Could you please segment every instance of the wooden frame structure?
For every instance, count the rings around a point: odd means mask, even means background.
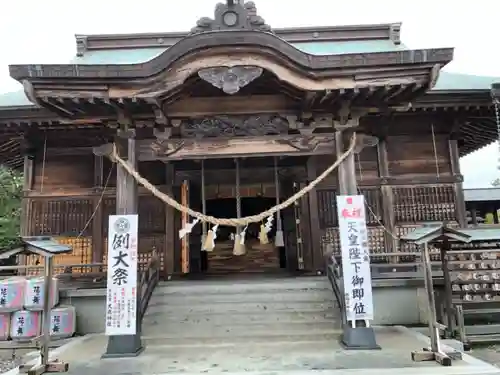
[[[59,244],[50,237],[23,237],[21,247],[8,251],[0,253],[0,259],[7,259],[12,256],[29,253],[34,253],[44,258],[44,293],[42,318],[43,320],[41,336],[34,339],[37,344],[39,343],[40,355],[40,364],[31,366],[27,365],[22,365],[18,368],[20,373],[26,373],[29,375],[39,375],[50,372],[50,373],[67,372],[69,368],[68,364],[57,360],[51,361],[49,357],[51,322],[51,316],[50,299],[52,295],[53,280],[53,264],[54,256],[68,253],[72,251],[71,247]]]
[[[414,267],[416,248],[398,241],[400,236],[425,221],[454,221],[465,226],[466,218],[458,158],[495,140],[496,129],[489,86],[482,90],[470,90],[465,86],[450,86],[441,68],[453,59],[453,48],[410,50],[400,43],[400,24],[273,30],[258,14],[253,3],[241,1],[216,6],[213,18],[201,18],[190,32],[135,35],[77,35],[77,56],[71,64],[45,65],[11,65],[9,74],[23,85],[20,101],[12,94],[4,104],[0,95],[0,162],[25,169],[23,235],[53,234],[73,245],[73,253],[63,262],[100,263],[105,258],[106,216],[118,212],[138,212],[141,217],[140,235],[144,258],[153,246],[158,249],[163,279],[183,274],[181,243],[175,239],[181,220],[179,213],[161,203],[133,181],[120,167],[114,168],[105,155],[114,141],[121,155],[136,166],[140,173],[156,186],[180,200],[181,182],[190,181],[193,208],[199,209],[200,159],[205,159],[207,191],[214,196],[232,196],[234,180],[233,157],[242,157],[241,180],[247,196],[258,196],[272,180],[272,157],[279,156],[280,184],[284,198],[317,177],[345,149],[350,133],[356,132],[361,141],[356,154],[300,202],[299,219],[291,211],[282,213],[285,228],[293,234],[285,239],[288,256],[295,257],[298,238],[302,243],[305,273],[324,271],[323,253],[328,245],[338,254],[338,229],[333,201],[336,194],[347,191],[364,193],[370,214],[369,227],[373,261]],[[373,49],[360,54],[349,48],[359,42],[373,44]],[[127,58],[127,51],[134,50],[143,57],[139,62]],[[89,53],[103,55],[99,64],[89,60]],[[190,235],[189,244],[198,244],[197,234]],[[297,218],[304,224],[297,228],[293,223]],[[183,268],[190,273],[198,270]]]

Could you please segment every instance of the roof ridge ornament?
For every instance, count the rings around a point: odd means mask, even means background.
[[[226,0],[226,3],[218,3],[216,6],[213,19],[208,17],[203,17],[198,20],[195,27],[190,30],[190,35],[206,32],[225,30],[248,30],[268,32],[273,32],[270,26],[265,23],[264,19],[257,14],[257,9],[255,3],[252,1],[245,2],[245,0]]]

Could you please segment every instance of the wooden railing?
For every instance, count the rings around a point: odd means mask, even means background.
[[[160,273],[160,262],[159,255],[155,247],[153,249],[152,255],[145,268],[139,272],[139,294],[140,298],[138,300],[138,316],[139,322],[141,322],[145,314],[150,300],[153,292],[159,281]]]
[[[345,305],[345,298],[343,281],[341,267],[337,261],[334,255],[328,255],[325,260],[326,266],[326,272],[336,298],[337,303],[338,302],[342,320],[342,324],[345,325],[347,322],[346,312]]]

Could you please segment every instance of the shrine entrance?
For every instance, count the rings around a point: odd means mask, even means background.
[[[250,223],[245,232],[245,254],[237,256],[233,255],[235,228],[229,227],[222,227],[218,230],[215,248],[211,252],[202,251],[202,270],[208,274],[247,273],[263,273],[276,272],[286,268],[286,257],[285,246],[276,246],[275,240],[277,225],[273,225],[268,233],[268,244],[262,244],[259,238],[260,228],[260,223]],[[207,214],[213,216],[221,218],[229,218],[237,216],[236,206],[237,202],[236,198],[207,199]],[[242,216],[248,216],[258,214],[274,206],[276,202],[274,198],[258,196],[241,197],[241,210]]]
[[[306,196],[296,204],[278,211],[260,221],[239,227],[221,225],[216,227],[201,222],[191,227],[190,234],[176,241],[176,257],[178,261],[178,272],[187,275],[208,275],[281,274],[304,270],[304,261],[311,254],[304,255],[304,245],[302,226],[307,229],[308,211],[303,213],[302,208],[308,206]],[[264,157],[264,158],[218,159],[201,160],[194,162],[184,160],[175,164],[177,182],[180,186],[177,197],[180,202],[205,215],[220,218],[239,218],[261,214],[292,196],[301,184],[294,181],[298,170],[303,171],[306,159],[293,157],[283,158]],[[179,212],[175,212],[178,230],[191,224],[193,219]],[[305,173],[298,173],[303,177]]]

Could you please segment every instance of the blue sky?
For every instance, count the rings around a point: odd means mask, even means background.
[[[445,69],[453,72],[500,77],[500,69],[497,22],[500,11],[500,1],[486,0],[476,0],[472,2],[445,0],[398,1],[394,0],[351,0],[347,1],[321,0],[298,1],[276,0],[255,0],[259,12],[272,27],[403,22],[402,41],[411,48],[455,47],[455,60]],[[68,1],[52,0],[19,0],[0,2],[0,93],[17,90],[19,85],[8,77],[8,64],[21,63],[63,63],[73,59],[76,49],[73,34],[94,33],[127,33],[189,30],[199,17],[212,16],[216,0],[188,0],[180,1],[152,0],[130,1],[105,0]],[[466,187],[487,187],[492,179],[500,177],[498,169],[499,150],[495,144],[464,158],[460,161]]]

